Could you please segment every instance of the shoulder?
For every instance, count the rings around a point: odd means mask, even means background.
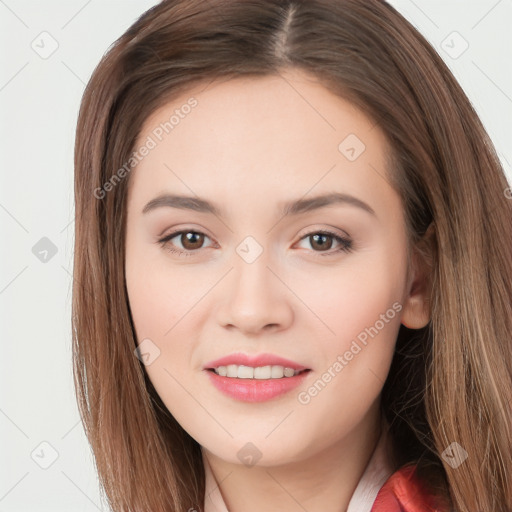
[[[426,482],[420,479],[416,472],[416,465],[408,465],[394,472],[385,482],[379,491],[373,505],[371,512],[451,512],[451,509],[444,498],[433,494],[429,491]]]

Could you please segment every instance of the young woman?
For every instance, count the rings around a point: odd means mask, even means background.
[[[510,188],[491,142],[463,90],[428,42],[393,8],[381,0],[199,1],[163,1],[140,17],[109,50],[96,69],[84,93],[77,129],[75,160],[76,229],[73,298],[74,368],[78,403],[105,494],[113,511],[250,512],[258,510],[380,512],[407,511],[504,512],[512,510],[512,207]]]

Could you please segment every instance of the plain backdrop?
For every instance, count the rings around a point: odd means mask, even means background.
[[[0,431],[1,435],[0,512],[23,512],[61,511],[90,512],[108,509],[101,501],[91,452],[78,416],[72,381],[70,320],[73,244],[73,146],[78,107],[84,88],[94,68],[110,45],[146,10],[157,2],[149,0],[113,1],[85,0],[47,1],[0,0],[0,35],[2,43],[0,74],[0,97],[1,121],[0,225],[2,229],[0,288],[1,339],[0,378]],[[512,0],[496,0],[394,0],[392,4],[426,36],[450,67],[477,110],[497,149],[510,181],[512,177]]]

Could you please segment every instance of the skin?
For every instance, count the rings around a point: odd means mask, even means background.
[[[428,321],[424,266],[414,256],[411,274],[407,275],[405,216],[399,195],[389,184],[385,160],[389,145],[378,127],[348,102],[328,92],[314,77],[289,69],[282,76],[236,79],[194,88],[153,113],[143,125],[136,147],[192,95],[199,103],[136,167],[130,176],[126,233],[126,282],[138,343],[147,337],[160,349],[160,355],[145,368],[161,399],[183,428],[202,446],[229,509],[234,512],[319,510],[332,511],[345,510],[378,440],[380,394],[390,366],[400,322],[410,328],[422,328]],[[244,403],[225,396],[211,385],[203,364],[237,351],[253,354],[268,352],[296,361],[312,370],[301,387],[264,403]],[[333,379],[307,404],[300,404],[296,395],[310,387],[349,347],[358,334],[375,323],[396,301],[403,307]],[[294,216],[282,217],[277,208],[281,202],[335,191],[350,194],[370,205],[376,216],[349,204],[337,204]],[[218,204],[223,216],[163,206],[143,214],[143,207],[163,192],[197,196]],[[337,147],[350,134],[356,134],[367,148],[355,161],[349,161]],[[341,245],[329,236],[321,247],[310,235],[326,229],[353,240],[352,252],[335,251]],[[250,235],[264,248],[261,256],[248,264],[235,250]],[[157,241],[180,228],[206,234],[203,243],[177,236],[163,248]],[[251,468],[240,462],[237,452],[250,441],[263,455]],[[191,256],[180,256],[167,250],[172,245],[178,250],[190,249]]]

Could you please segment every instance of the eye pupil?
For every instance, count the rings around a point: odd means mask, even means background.
[[[315,243],[311,245],[313,246],[315,244],[320,244],[318,245],[320,249],[330,249],[332,246],[332,237],[331,235],[323,234],[316,234],[311,236]],[[326,238],[330,239],[330,244],[328,243],[324,243]]]
[[[192,250],[195,249],[200,248],[204,240],[204,235],[194,232],[188,232],[182,234],[182,243],[184,248]],[[187,244],[192,244],[192,246],[187,246]]]

